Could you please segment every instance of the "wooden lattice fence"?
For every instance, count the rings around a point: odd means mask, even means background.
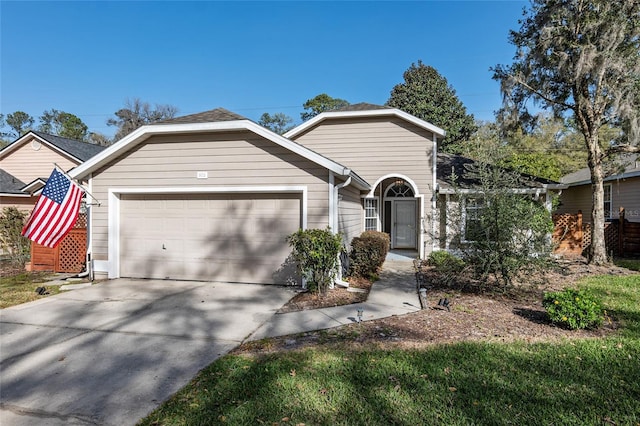
[[[31,247],[31,262],[28,268],[34,271],[47,271],[73,273],[77,273],[82,271],[86,260],[87,226],[87,219],[86,214],[81,213],[74,227],[60,243],[56,248],[49,248],[32,242]]]
[[[554,229],[553,240],[556,245],[554,252],[561,255],[578,256],[586,253],[591,243],[592,228],[590,223],[583,223],[582,211],[575,214],[553,214]],[[625,219],[624,209],[620,208],[620,219],[605,223],[605,244],[607,253],[618,257],[640,255],[640,223],[630,222]]]

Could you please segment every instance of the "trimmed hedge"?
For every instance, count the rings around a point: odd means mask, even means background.
[[[390,238],[388,234],[382,232],[372,231],[365,231],[358,237],[353,238],[351,243],[350,262],[350,275],[365,277],[369,277],[377,273],[384,262],[390,247]]]

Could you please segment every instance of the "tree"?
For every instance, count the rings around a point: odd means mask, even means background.
[[[105,135],[101,133],[95,132],[90,132],[89,135],[89,142],[96,145],[102,146],[106,146],[111,145],[113,141]]]
[[[10,141],[7,139],[11,137],[11,135],[9,132],[5,132],[4,129],[6,126],[6,122],[4,114],[0,114],[0,149],[7,145]]]
[[[6,119],[6,123],[14,132],[9,134],[15,138],[19,138],[30,130],[34,124],[35,120],[30,115],[25,112],[21,111],[17,111],[7,115]]]
[[[413,63],[403,74],[404,82],[394,86],[386,105],[392,107],[397,108],[442,128],[446,131],[446,136],[441,146],[444,152],[459,153],[464,142],[468,140],[477,129],[473,115],[467,114],[466,108],[458,98],[455,91],[448,83],[446,79],[439,74],[435,68],[425,65],[419,60],[417,65]]]
[[[43,132],[67,138],[81,141],[85,141],[88,136],[88,127],[80,118],[73,114],[55,109],[45,110],[39,118],[40,122],[38,129]]]
[[[323,112],[335,110],[351,105],[348,101],[338,98],[334,98],[324,93],[322,93],[311,99],[309,99],[303,104],[303,108],[308,111],[301,113],[301,118],[304,122]]]
[[[30,241],[26,237],[22,236],[21,231],[25,223],[27,213],[19,210],[15,207],[4,207],[0,213],[0,247],[8,256],[12,264],[22,266],[29,260]]]
[[[260,118],[258,124],[269,129],[274,132],[281,135],[292,129],[294,127],[292,118],[282,113],[276,113],[272,116],[268,113],[265,112]]]
[[[494,69],[494,79],[500,81],[507,105],[519,114],[526,113],[529,99],[553,111],[556,116],[570,115],[583,137],[588,154],[587,164],[591,174],[592,190],[592,239],[589,256],[590,261],[595,264],[607,263],[604,235],[604,217],[603,164],[606,158],[621,152],[638,152],[638,133],[640,122],[640,2],[633,0],[533,0],[530,9],[525,11],[519,31],[511,31],[509,40],[518,50],[511,66],[498,65]],[[624,129],[623,135],[603,143],[600,139],[600,130],[608,126]]]
[[[112,126],[117,126],[118,130],[114,136],[114,140],[118,140],[142,126],[175,117],[178,110],[176,107],[169,105],[160,105],[156,104],[153,108],[148,102],[143,102],[139,99],[126,100],[125,107],[115,112],[116,118],[111,118],[107,121],[107,125]]]

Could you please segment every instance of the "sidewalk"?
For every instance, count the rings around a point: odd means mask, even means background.
[[[363,321],[376,319],[409,313],[420,310],[420,301],[417,293],[413,265],[410,259],[394,256],[388,256],[383,266],[380,278],[373,285],[366,302],[349,305],[279,314],[275,314],[258,329],[246,339],[248,341],[325,329],[357,322],[357,312],[358,308],[363,308]]]

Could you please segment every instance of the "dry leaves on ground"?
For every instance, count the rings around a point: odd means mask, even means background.
[[[468,341],[495,341],[506,342],[520,340],[535,342],[605,336],[615,332],[616,323],[610,320],[597,330],[587,330],[569,331],[550,324],[541,302],[544,291],[557,290],[573,285],[578,279],[591,275],[619,275],[634,274],[635,272],[614,266],[601,267],[587,264],[581,259],[564,262],[560,270],[547,273],[545,284],[528,288],[516,294],[506,295],[465,293],[450,289],[433,289],[427,293],[428,307],[418,312],[334,328],[329,330],[310,332],[294,336],[286,336],[245,344],[236,349],[235,353],[269,352],[322,344],[327,345],[348,343],[352,346],[365,345],[383,348],[399,347],[406,348],[417,348],[435,344]],[[345,289],[336,289],[324,300],[303,292],[283,308],[283,313],[303,306],[307,309],[330,306],[351,300]],[[445,297],[451,301],[449,310],[437,306],[438,300]]]

